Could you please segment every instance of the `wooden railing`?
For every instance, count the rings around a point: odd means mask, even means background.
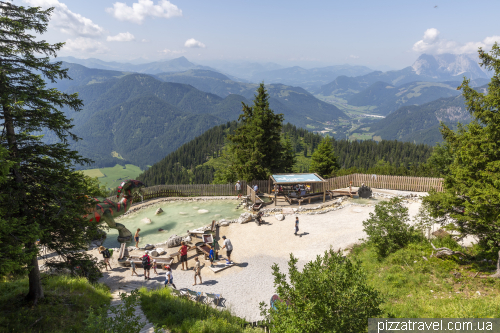
[[[422,192],[426,192],[433,189],[439,192],[443,192],[443,179],[441,178],[418,177],[396,176],[379,175],[359,174],[352,174],[350,175],[342,176],[328,179],[327,188],[331,190],[336,189],[349,187],[349,183],[352,181],[352,186],[358,187],[364,184],[373,188],[397,190]]]
[[[358,187],[364,184],[373,188],[409,191],[425,192],[434,189],[439,192],[443,192],[442,182],[443,178],[412,177],[359,174],[348,175],[327,179],[326,188],[331,190],[349,187],[349,183],[352,181],[352,186]],[[182,197],[205,196],[236,196],[235,184],[232,183],[228,184],[192,184],[170,185],[159,185],[146,188],[143,195],[144,200],[160,197]],[[247,188],[247,195],[250,195],[248,188],[253,192],[252,186],[257,184],[260,192],[267,193],[271,187],[268,180],[256,180],[249,182],[241,181],[242,189]],[[323,183],[312,184],[312,192],[323,192]],[[113,201],[116,201],[116,195],[108,198]]]

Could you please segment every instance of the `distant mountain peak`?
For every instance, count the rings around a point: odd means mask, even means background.
[[[471,79],[484,78],[488,78],[488,76],[480,67],[476,61],[468,55],[464,54],[451,54],[446,54],[435,55],[421,54],[411,67],[416,74],[419,75],[428,76],[434,78],[442,78],[458,76],[466,76]]]

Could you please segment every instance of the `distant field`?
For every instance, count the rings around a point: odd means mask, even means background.
[[[118,164],[113,167],[94,169],[83,170],[84,174],[91,177],[97,177],[102,185],[106,186],[106,188],[111,189],[115,188],[120,185],[121,182],[127,179],[133,179],[143,172],[139,167],[131,164],[126,164],[124,167]]]

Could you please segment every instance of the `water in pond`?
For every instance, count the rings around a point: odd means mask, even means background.
[[[210,224],[212,220],[216,220],[227,219],[231,220],[237,218],[244,210],[236,208],[238,201],[234,200],[208,200],[210,201],[188,202],[183,201],[165,202],[161,202],[117,219],[116,222],[124,224],[134,235],[137,228],[141,228],[140,235],[140,241],[139,245],[143,246],[148,243],[153,244],[166,241],[172,234],[185,235],[187,230],[192,230]],[[115,229],[109,229],[104,247],[119,247],[120,243],[117,241],[118,231]],[[158,215],[155,215],[156,210],[161,207],[164,212]],[[152,222],[148,224],[141,221],[145,218],[149,218]],[[135,245],[135,242],[130,241],[128,245]],[[159,233],[160,228],[165,230]]]

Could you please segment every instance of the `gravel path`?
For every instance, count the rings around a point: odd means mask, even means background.
[[[234,248],[232,258],[237,265],[215,274],[206,266],[202,270],[203,285],[192,286],[195,251],[189,251],[189,271],[182,271],[180,265],[173,264],[174,282],[178,289],[188,288],[197,291],[222,294],[226,301],[222,304],[236,315],[251,321],[261,320],[259,302],[264,301],[267,305],[274,292],[271,264],[277,263],[282,271],[287,272],[287,264],[291,252],[299,259],[298,265],[300,269],[306,264],[331,247],[335,250],[348,248],[364,237],[362,222],[369,217],[369,213],[374,211],[374,207],[364,206],[350,206],[339,210],[317,215],[299,215],[299,235],[294,236],[294,227],[295,215],[287,215],[283,221],[278,221],[272,216],[264,218],[266,224],[259,226],[253,222],[245,224],[234,224],[220,228],[220,236],[225,235],[230,239]],[[105,277],[100,281],[109,285],[129,283],[131,281],[144,281],[143,276],[131,276],[129,269],[120,267],[104,273]],[[408,203],[410,216],[416,215],[421,204],[417,202]],[[165,277],[164,271],[159,270],[159,275],[151,274],[152,280],[163,284]],[[409,192],[382,190],[386,194],[408,194]],[[201,263],[205,263],[203,256],[199,256]],[[139,255],[141,251],[133,251],[132,254]],[[225,249],[221,252],[225,258]],[[140,275],[143,269],[138,269]]]

